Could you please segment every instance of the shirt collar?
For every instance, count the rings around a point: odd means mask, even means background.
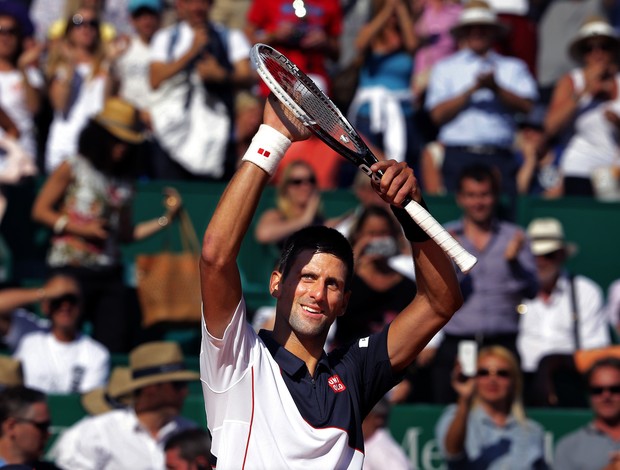
[[[135,433],[142,433],[152,439],[150,432],[141,424],[134,409],[130,407],[123,410],[118,410],[125,413],[125,415]],[[164,442],[169,435],[176,431],[179,426],[179,417],[176,417],[158,430],[156,441],[159,443]]]
[[[484,424],[494,427],[499,427],[493,420],[490,416],[481,406],[477,406],[474,411],[478,416],[479,421]],[[506,423],[504,427],[508,428],[512,426],[516,423],[516,420],[510,413],[506,419]]]
[[[298,376],[300,378],[309,373],[307,368],[305,362],[286,349],[276,341],[273,339],[272,332],[264,329],[259,331],[259,336],[263,341],[272,356],[282,370],[292,377]],[[325,367],[329,370],[328,357],[324,351],[317,367],[317,371],[319,367]]]

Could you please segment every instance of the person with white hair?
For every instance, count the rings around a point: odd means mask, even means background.
[[[521,313],[517,343],[527,386],[526,392],[528,404],[547,406],[577,404],[573,398],[565,398],[563,403],[562,396],[558,396],[562,390],[554,390],[552,378],[563,370],[565,375],[575,377],[577,386],[582,384],[574,365],[573,354],[577,349],[591,349],[610,345],[610,331],[604,307],[603,292],[600,286],[587,277],[568,272],[565,268],[565,262],[577,251],[577,246],[566,240],[563,225],[557,218],[535,218],[526,229],[531,242],[531,250],[534,255],[539,282],[539,290],[535,298],[524,300],[517,310]]]

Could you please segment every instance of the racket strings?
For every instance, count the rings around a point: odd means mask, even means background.
[[[271,75],[277,78],[279,84],[301,109],[314,120],[312,124],[318,127],[320,131],[348,148],[352,151],[360,154],[365,153],[365,146],[358,143],[358,137],[355,131],[345,126],[345,122],[340,112],[314,83],[297,73],[294,67],[287,68],[279,61],[267,54],[261,54],[263,63]]]

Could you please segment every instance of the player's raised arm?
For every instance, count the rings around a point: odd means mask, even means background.
[[[416,270],[417,294],[414,299],[392,322],[388,337],[388,352],[394,370],[399,371],[408,366],[432,338],[460,307],[463,301],[453,264],[444,251],[417,226],[409,216],[400,206],[407,196],[419,203],[422,199],[421,193],[412,170],[403,163],[397,163],[393,160],[376,163],[370,169],[375,172],[380,170],[384,172],[380,185],[372,183],[382,198],[391,204],[396,215],[403,227],[406,237],[411,241],[414,265]]]
[[[200,265],[203,312],[208,331],[215,337],[221,337],[233,314],[242,294],[240,276],[237,264],[237,259],[242,241],[251,222],[263,190],[268,181],[291,142],[309,137],[309,132],[300,124],[271,96],[266,104],[263,119],[264,124],[257,133],[240,166],[223,193],[205,232],[203,240]]]

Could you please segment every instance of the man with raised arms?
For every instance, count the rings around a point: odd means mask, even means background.
[[[462,298],[452,263],[442,250],[414,223],[400,206],[407,196],[421,202],[422,196],[413,172],[404,162],[382,161],[372,165],[371,170],[385,172],[380,184],[373,183],[374,190],[391,206],[412,245],[418,291],[413,301],[382,331],[326,354],[324,344],[330,326],[346,309],[353,270],[353,253],[348,241],[335,230],[320,226],[306,228],[292,235],[284,246],[278,267],[271,274],[269,290],[277,302],[274,330],[256,333],[247,322],[240,275],[236,259],[264,188],[290,143],[307,138],[310,132],[297,121],[271,96],[266,105],[263,124],[254,138],[239,168],[224,192],[205,232],[200,263],[203,301],[203,337],[200,363],[208,425],[212,434],[212,462],[218,469],[241,468],[328,468],[361,468],[364,456],[362,421],[378,400],[400,380],[405,369],[460,306]]]

